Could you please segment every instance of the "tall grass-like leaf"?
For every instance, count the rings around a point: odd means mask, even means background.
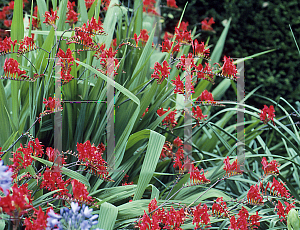
[[[165,141],[165,137],[151,130],[150,135],[148,146],[144,161],[142,167],[137,186],[137,189],[133,199],[134,200],[142,199],[141,198],[152,177],[155,170],[155,168]]]
[[[110,230],[112,230],[114,226],[118,213],[118,208],[115,206],[109,203],[105,202],[106,203],[101,204],[100,209],[98,212],[99,217],[98,218],[98,224],[95,226],[101,229]]]
[[[106,76],[92,67],[84,63],[77,61],[75,61],[79,64],[90,70],[92,72],[106,81],[113,86],[132,100],[137,106],[124,131],[123,131],[121,136],[116,145],[115,150],[115,167],[117,168],[120,164],[123,158],[123,156],[128,138],[130,134],[133,127],[134,123],[137,118],[140,108],[140,102],[138,98],[128,90],[116,82]]]

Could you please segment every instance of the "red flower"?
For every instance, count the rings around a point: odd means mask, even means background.
[[[28,147],[30,147],[31,146],[33,151],[32,155],[38,157],[42,157],[43,153],[44,155],[43,149],[43,145],[39,144],[41,143],[37,137],[34,142],[33,140],[32,142],[32,140],[28,142]]]
[[[165,40],[169,40],[172,39],[174,35],[166,31],[165,32],[163,39]]]
[[[140,35],[138,36],[138,40],[141,40],[142,41],[142,45],[144,46],[148,40],[149,38],[148,31],[145,29],[141,29],[140,31]]]
[[[143,0],[143,12],[144,12],[155,15],[160,15],[156,12],[155,8],[156,0]]]
[[[183,145],[183,142],[182,141],[178,136],[175,140],[174,138],[173,144],[175,147],[179,147]]]
[[[202,30],[211,31],[214,29],[210,26],[215,23],[213,17],[209,19],[209,22],[208,20],[207,22],[208,18],[206,18],[201,22],[202,26]]]
[[[264,171],[265,175],[275,174],[279,174],[279,172],[278,168],[280,165],[276,160],[272,160],[269,164],[267,161],[265,157],[263,157],[261,162],[263,166],[262,168]]]
[[[230,225],[228,229],[237,230],[239,230],[235,216],[232,216],[230,219]]]
[[[274,125],[275,125],[273,118],[275,117],[274,111],[275,112],[273,105],[272,105],[268,108],[265,104],[263,110],[261,110],[260,116],[260,120],[264,122],[265,125],[266,123],[267,125],[268,121],[272,120]]]
[[[209,54],[210,50],[209,52],[209,48],[206,49],[206,47],[204,43],[205,42],[202,42],[199,44],[197,39],[196,38],[193,42],[192,40],[193,53],[197,56],[205,56],[205,54]]]
[[[193,55],[192,53],[189,53],[187,57],[186,57],[183,55],[181,56],[179,60],[181,61],[176,65],[177,70],[178,69],[180,69],[180,68],[184,71],[186,70],[187,60],[185,59],[190,59],[190,62],[191,68],[194,67],[195,67]]]
[[[73,9],[69,10],[68,9],[67,15],[66,22],[69,23],[70,27],[71,26],[77,22],[78,20],[78,15],[80,14],[76,13]]]
[[[52,207],[47,209],[46,213],[43,212],[40,205],[38,210],[34,208],[34,212],[31,218],[26,217],[25,219],[24,224],[26,226],[25,230],[37,230],[46,229],[47,225],[47,221],[48,213],[52,208]]]
[[[165,39],[162,43],[162,51],[160,52],[168,52],[168,54],[171,50],[172,46],[174,42],[169,41],[171,40]],[[181,47],[180,43],[175,43],[177,44],[173,47],[172,54],[175,52],[179,52],[180,51],[180,47]]]
[[[12,58],[7,59],[6,57],[3,68],[5,76],[15,79],[17,79],[19,77],[28,77],[24,74],[26,74],[26,71],[23,71],[18,68],[19,64],[17,60],[15,60]]]
[[[205,118],[206,116],[207,118],[207,115],[203,115],[202,112],[201,108],[198,106],[196,107],[196,111],[194,107],[192,109],[193,114],[193,118],[197,120],[197,122],[198,124],[200,120]]]
[[[162,120],[164,126],[165,125],[166,125],[170,127],[170,128],[175,127],[177,123],[175,118],[176,112],[176,110],[175,110],[171,112]],[[160,116],[164,115],[166,112],[170,111],[170,106],[167,111],[163,111],[165,110],[162,108],[157,110],[157,114]]]
[[[202,79],[207,80],[213,83],[214,79],[213,78],[214,74],[213,74],[211,69],[208,63],[206,63],[204,70],[203,67],[201,63],[200,62],[198,66],[194,66],[196,67],[197,77],[197,79]]]
[[[14,172],[13,177],[16,177],[20,169],[25,169],[32,164],[33,158],[31,157],[33,152],[33,149],[30,147],[24,148],[21,143],[20,146],[17,150],[17,151],[13,153],[13,160],[12,158],[13,163],[12,167],[13,171]]]
[[[109,70],[110,66],[108,66],[108,61],[106,61],[110,58],[113,58],[113,62],[114,66],[113,68],[114,74],[115,76],[117,73],[117,68],[119,67],[118,63],[119,63],[117,58],[114,58],[116,54],[117,52],[118,51],[113,51],[112,47],[111,47],[108,49],[103,50],[100,56],[100,63],[103,69],[105,74],[108,74],[108,68]],[[111,62],[110,64],[112,64]]]
[[[286,222],[286,218],[289,212],[292,208],[295,208],[294,204],[293,206],[294,202],[291,204],[287,203],[289,202],[284,202],[285,206],[286,204],[286,210],[280,201],[278,201],[278,204],[276,206],[274,211],[276,211],[276,209],[278,210],[277,214],[280,216],[278,217],[283,219],[279,220],[282,222],[284,219]]]
[[[149,107],[147,107],[145,111],[142,115],[142,119],[148,111],[149,109]]]
[[[156,62],[154,66],[154,72],[151,76],[152,78],[157,79],[157,83],[160,84],[162,83],[164,79],[168,77],[170,73],[170,69],[171,69],[168,64],[167,61],[164,61],[162,66],[160,63]]]
[[[230,160],[228,155],[227,158],[222,162],[226,165],[222,168],[226,171],[226,174],[225,175],[229,177],[232,176],[239,174],[241,174],[241,172],[242,172],[238,166],[237,162],[237,158],[232,164],[230,164]]]
[[[57,54],[57,57],[59,57],[59,64],[62,68],[61,69],[61,79],[63,84],[67,83],[74,78],[70,74],[71,70],[71,66],[74,65],[74,57],[72,56],[72,52],[69,47],[66,52],[65,52],[59,48],[59,50]]]
[[[32,37],[25,36],[23,40],[20,41],[20,45],[18,51],[19,54],[24,54],[22,53],[30,51],[37,48],[36,47],[36,46],[34,42],[34,35],[33,33]]]
[[[190,30],[189,32],[185,31],[180,31],[179,28],[175,27],[175,34],[176,38],[175,39],[180,43],[190,44],[192,41],[191,34]]]
[[[258,185],[252,185],[249,190],[247,194],[247,199],[249,203],[254,205],[259,204],[263,204],[263,199],[259,191],[259,189]]]
[[[55,23],[56,21],[59,17],[57,15],[57,11],[52,12],[54,11],[52,10],[51,9],[51,13],[47,11],[46,13],[45,11],[45,21],[42,23],[45,23],[54,27],[55,27]]]
[[[180,24],[179,31],[187,31],[187,26],[190,24],[187,22],[183,22],[183,20]],[[179,23],[179,21],[176,26],[177,28]]]
[[[167,6],[170,7],[174,8],[178,8],[177,4],[176,6],[176,1],[174,0],[167,0]]]
[[[148,205],[148,211],[149,213],[156,209],[158,207],[157,204],[156,198],[152,199],[150,203]]]
[[[270,193],[274,193],[272,194],[275,195],[279,197],[281,197],[290,198],[290,194],[288,190],[285,187],[283,182],[281,180],[280,182],[278,181],[273,177],[273,182],[271,186],[270,187]]]
[[[85,4],[87,9],[89,9],[91,7],[95,0],[85,0]]]
[[[62,165],[66,164],[66,163],[64,158],[60,156],[59,151],[54,149],[51,147],[47,147],[46,150],[46,155],[48,156],[48,160],[52,162],[56,162],[57,164]]]
[[[228,215],[227,206],[226,202],[223,201],[223,197],[219,197],[212,206],[212,215],[219,217],[227,217]]]
[[[79,160],[83,162],[85,166],[89,169],[97,176],[104,180],[110,180],[109,177],[107,169],[107,162],[102,158],[103,152],[105,148],[103,144],[99,144],[99,146],[95,147],[93,143],[92,146],[89,140],[84,143],[77,143],[78,159]]]
[[[5,26],[9,28],[11,27],[12,21],[13,20],[4,20],[4,24],[3,22],[4,26]]]
[[[205,184],[210,183],[210,180],[206,178],[204,174],[204,170],[202,168],[200,172],[199,169],[195,166],[192,164],[191,165],[191,170],[189,172],[190,176],[190,180],[192,184]]]
[[[180,75],[179,75],[174,79],[176,80],[170,80],[174,83],[171,84],[175,86],[174,93],[177,94],[175,93],[184,94],[185,92],[184,88],[184,84],[180,79]]]
[[[55,98],[49,97],[48,100],[44,98],[43,104],[45,104],[45,109],[50,108],[48,109],[52,112],[55,112],[56,107],[59,103],[59,99],[57,98]],[[62,107],[61,108],[62,110]]]
[[[6,197],[1,197],[0,202],[0,207],[2,208],[2,212],[7,214],[15,218],[19,218],[21,216],[26,213],[29,208],[33,208],[32,204],[31,191],[27,189],[28,184],[27,183],[20,186],[20,187],[15,183],[12,187],[13,193],[9,192]]]
[[[63,189],[57,192],[61,195],[68,195],[68,191],[67,187],[70,183],[71,179],[69,179],[65,181],[63,179],[60,170],[55,170],[50,169],[47,167],[43,174],[43,178],[40,188],[44,188],[48,190],[53,191],[59,189]]]
[[[73,190],[73,196],[76,201],[81,202],[87,201],[88,202],[93,202],[94,199],[90,196],[89,195],[88,197],[89,193],[87,190],[86,186],[82,183],[74,179],[71,182]]]
[[[201,207],[201,202],[200,204],[196,206],[195,210],[193,212],[193,224],[197,223],[196,224],[195,230],[196,229],[203,227],[204,225],[208,225],[210,222],[210,215],[208,213],[208,208],[206,204],[203,205],[203,207]]]
[[[235,79],[238,77],[236,77],[237,71],[236,66],[233,64],[233,60],[229,57],[224,56],[224,63],[222,67],[222,75]]]
[[[259,220],[263,218],[258,215],[258,211],[257,210],[255,215],[251,215],[249,219],[250,223],[250,226],[253,228],[251,229],[258,228],[259,225],[260,227],[260,223]]]
[[[5,37],[5,39],[4,40],[0,42],[0,53],[4,52],[5,53],[12,52],[10,51],[14,52],[14,48],[17,43],[17,40],[13,41],[12,42],[11,37]],[[11,48],[12,45],[12,50]]]

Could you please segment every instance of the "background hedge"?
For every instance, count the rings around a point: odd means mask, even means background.
[[[250,60],[245,63],[245,88],[247,93],[263,83],[263,85],[256,93],[277,100],[280,96],[286,98],[294,107],[297,100],[300,101],[300,84],[299,65],[300,57],[290,31],[289,23],[299,44],[300,36],[300,12],[298,0],[286,1],[275,0],[271,2],[270,1],[254,0],[247,1],[229,0],[223,1],[213,0],[209,1],[205,0],[190,0],[183,20],[189,22],[189,31],[197,25],[197,31],[201,33],[200,40],[204,40],[210,35],[210,44],[215,44],[224,27],[222,23],[231,17],[232,21],[223,52],[233,58],[243,57],[271,49],[277,49],[275,51]],[[162,8],[162,15],[167,23],[166,30],[172,31],[182,12],[166,8]],[[213,25],[216,35],[211,32],[201,31],[201,26],[200,22],[207,17],[213,17],[216,23]],[[253,96],[248,102],[258,108],[262,108],[265,101],[258,97]],[[187,0],[177,0],[177,5],[183,9]],[[232,99],[236,98],[234,92],[229,90],[226,99]]]

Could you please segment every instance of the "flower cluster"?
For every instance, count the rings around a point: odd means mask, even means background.
[[[75,4],[75,2],[72,2],[68,1],[67,6],[67,15],[66,22],[69,23],[70,27],[71,26],[77,22],[78,20],[78,12],[77,14],[74,10]]]
[[[72,52],[69,47],[66,52],[65,52],[59,48],[59,50],[57,54],[58,59],[59,57],[59,62],[58,62],[61,67],[61,76],[62,84],[66,84],[67,83],[71,80],[73,79],[73,75],[72,77],[70,73],[71,71],[71,66],[74,65],[74,57],[72,56]]]
[[[82,183],[74,179],[71,182],[73,190],[73,198],[79,202],[81,202],[86,201],[90,203],[94,201],[94,200],[90,195],[89,197],[89,192],[87,190],[86,186]]]
[[[143,0],[143,12],[145,12],[149,14],[158,15],[159,15],[156,11],[155,7],[156,1],[157,0]]]
[[[266,124],[271,120],[275,126],[274,120],[273,120],[275,116],[274,112],[275,112],[273,105],[272,105],[268,108],[265,104],[264,107],[261,111],[260,116],[260,120],[264,122],[264,124]]]
[[[240,168],[238,164],[237,159],[232,162],[232,164],[230,164],[230,160],[228,155],[226,159],[224,159],[223,163],[225,164],[223,168],[226,171],[225,176],[229,177],[232,176],[239,174],[243,173],[242,172],[240,169]]]
[[[172,130],[172,128],[176,126],[177,122],[175,118],[176,112],[176,110],[172,111],[162,120],[162,125],[166,125],[167,126]],[[157,110],[157,114],[161,117],[162,116],[169,111],[170,111],[170,106],[166,111],[162,108],[161,108]]]
[[[174,0],[167,0],[167,6],[173,8],[178,8],[177,4],[176,6],[176,1]]]
[[[164,79],[168,77],[170,73],[170,68],[168,63],[166,62],[168,61],[164,61],[162,65],[160,63],[156,62],[154,66],[154,72],[151,76],[151,78],[157,79],[157,83],[160,84],[162,83]]]
[[[286,207],[286,209],[283,205],[279,200],[278,203],[276,206],[274,211],[278,210],[277,213],[279,216],[281,222],[285,220],[286,221],[287,216],[289,212],[292,208],[295,208],[294,203],[291,203],[291,204],[285,201],[284,202],[284,203]]]
[[[213,28],[210,26],[215,23],[213,17],[208,20],[208,18],[206,18],[202,21],[201,22],[202,26],[202,30],[207,31],[213,31]]]
[[[4,40],[0,41],[0,54],[5,54],[10,52],[14,52],[14,49],[17,43],[17,40],[12,41],[11,38],[12,37],[5,37]]]
[[[6,57],[3,68],[5,76],[6,76],[12,79],[27,78],[26,73],[26,71],[22,70],[19,69],[19,65],[18,61],[12,58],[7,59]]]
[[[45,104],[45,107],[46,111],[44,112],[55,112],[57,107],[58,107],[59,103],[59,98],[49,97],[48,100],[44,98],[43,104]],[[62,106],[60,109],[62,110]],[[46,109],[49,108],[49,110]]]
[[[263,199],[260,193],[260,189],[259,189],[258,185],[252,185],[249,190],[247,194],[247,199],[249,203],[250,204],[255,205],[259,205],[263,204]]]
[[[273,174],[279,174],[279,172],[278,168],[280,165],[276,160],[272,160],[269,164],[267,161],[265,157],[263,157],[261,162],[263,166],[262,168],[264,171],[265,176]]]
[[[174,79],[176,80],[170,80],[172,81],[172,85],[174,85],[175,86],[174,93],[183,94],[185,95],[186,92],[185,88],[189,88],[187,87],[183,87],[188,85],[186,84],[188,83],[184,83],[180,78],[180,75],[179,75]],[[193,93],[194,93],[194,87],[191,83],[190,85],[190,90],[188,90],[188,92]],[[189,77],[191,78],[191,76],[186,76]]]
[[[89,140],[84,143],[77,143],[78,159],[80,161],[82,161],[84,166],[88,169],[95,175],[104,180],[112,181],[111,180],[108,174],[107,167],[107,163],[102,157],[102,155],[105,149],[105,147],[103,144],[99,144],[97,147],[90,143],[90,141]]]
[[[209,226],[210,220],[210,215],[208,213],[208,208],[206,204],[205,203],[202,207],[200,202],[199,205],[197,205],[193,212],[193,224],[196,224],[195,230],[199,228],[206,227],[211,227]]]
[[[148,207],[149,215],[144,211],[144,215],[140,218],[138,222],[138,226],[140,230],[161,229],[180,229],[180,226],[183,224],[186,217],[183,207],[177,211],[171,206],[170,210],[165,210],[164,208],[158,209],[157,202],[155,198],[149,203]]]
[[[190,168],[189,170],[190,178],[190,183],[194,185],[202,184],[206,184],[210,183],[210,180],[205,177],[205,174],[203,168],[200,170],[199,171],[198,167],[193,165],[194,164],[189,164]]]
[[[56,24],[55,26],[56,21],[59,17],[57,15],[57,11],[52,12],[54,11],[52,10],[51,9],[51,13],[47,11],[46,13],[45,11],[45,21],[42,23],[45,23],[54,27],[55,28],[56,28]]]
[[[177,138],[173,140],[173,144],[167,141],[165,142],[161,153],[160,158],[163,159],[167,157],[172,158],[174,163],[173,166],[174,168],[178,167],[180,169],[178,170],[183,170],[183,165],[184,155],[183,144],[182,140],[178,137]]]
[[[213,216],[222,217],[228,217],[228,213],[227,206],[226,202],[223,201],[223,197],[218,197],[215,202],[212,206],[212,214]]]
[[[259,221],[262,217],[261,218],[258,214],[258,211],[256,211],[256,214],[249,216],[248,210],[246,208],[242,207],[238,214],[238,218],[236,220],[235,216],[231,216],[230,220],[230,224],[229,229],[236,230],[246,230],[250,229],[247,227],[250,227],[251,229],[258,228],[260,225]]]
[[[78,229],[86,230],[90,230],[93,225],[97,225],[98,221],[98,219],[97,221],[98,215],[92,215],[93,209],[89,209],[88,207],[84,205],[81,208],[78,203],[76,203],[72,202],[71,205],[71,209],[70,209],[66,207],[60,209],[60,214],[56,214],[52,209],[48,212],[47,225],[47,229],[51,230],[52,229],[56,229],[60,230],[67,229],[73,229],[80,230]],[[96,229],[100,230],[99,228]]]
[[[136,47],[138,47],[138,42],[141,41],[143,46],[145,46],[145,45],[149,38],[148,31],[146,29],[142,29],[140,30],[140,34],[138,37],[136,33],[134,35],[134,39],[136,43]]]
[[[32,205],[32,201],[31,194],[27,187],[28,185],[27,183],[20,186],[19,188],[15,182],[12,187],[12,194],[10,191],[5,197],[1,197],[0,202],[0,207],[2,208],[2,212],[3,212],[13,217],[18,218],[24,214],[28,212],[28,209],[33,207]]]
[[[237,78],[236,73],[237,75],[237,70],[235,65],[233,64],[233,60],[229,57],[224,56],[224,60],[223,58],[224,63],[222,67],[222,75],[227,77],[235,79]]]
[[[260,191],[261,189],[262,193],[267,194],[269,188],[269,193],[278,197],[284,197],[288,199],[291,196],[289,192],[285,187],[283,182],[281,180],[280,182],[274,178],[273,177],[273,181],[271,185],[270,185],[269,181],[265,187],[264,188],[263,183],[260,183]]]
[[[34,42],[34,35],[32,35],[32,37],[25,36],[24,39],[19,42],[20,43],[19,45],[18,54],[24,54],[22,53],[28,52],[37,48]]]
[[[26,226],[25,230],[37,230],[46,229],[47,225],[47,218],[48,214],[52,208],[48,208],[45,214],[40,207],[40,205],[38,210],[34,208],[33,207],[34,212],[32,216],[29,218],[30,217],[26,217],[24,221],[24,225]]]

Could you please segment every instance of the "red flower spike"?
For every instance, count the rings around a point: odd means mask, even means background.
[[[231,164],[230,165],[230,160],[228,155],[227,158],[222,162],[226,165],[222,168],[226,171],[225,176],[229,176],[228,177],[236,175],[243,173],[242,172],[239,167],[237,163],[237,159]]]
[[[172,81],[172,85],[176,86],[175,87],[174,91],[175,95],[176,93],[181,94],[185,94],[184,84],[182,80],[181,82],[180,75],[179,75],[174,79],[176,80],[170,80]]]
[[[193,114],[193,118],[196,119],[197,123],[199,123],[201,119],[206,119],[204,118],[208,116],[207,115],[203,115],[202,112],[201,108],[198,106],[197,105],[196,110],[193,106],[192,110]]]
[[[201,207],[201,202],[200,204],[196,206],[195,210],[193,212],[193,224],[197,223],[195,229],[201,228],[205,226],[207,227],[211,227],[210,226],[206,226],[210,223],[210,215],[208,213],[208,208],[206,204],[203,205],[203,207]]]
[[[175,140],[174,138],[173,144],[175,147],[179,147],[183,145],[183,142],[182,141],[178,136]]]
[[[57,98],[55,98],[49,97],[48,100],[44,98],[43,104],[45,104],[45,109],[49,108],[50,112],[55,112],[56,110],[56,105],[60,104],[59,103],[59,99]],[[61,107],[60,109],[62,110],[63,108]],[[46,112],[49,110],[44,111]]]
[[[230,78],[235,79],[237,78],[236,75],[238,73],[236,67],[233,63],[233,60],[229,57],[224,56],[224,63],[222,67],[222,75],[223,75]]]
[[[59,50],[57,54],[57,57],[59,57],[59,62],[58,62],[61,67],[61,76],[62,84],[68,83],[69,81],[73,79],[73,76],[70,75],[71,70],[71,66],[74,65],[74,57],[72,56],[72,52],[69,47],[66,52],[65,52],[59,48]]]
[[[275,116],[274,112],[275,112],[273,105],[272,105],[268,108],[265,104],[263,110],[261,110],[260,116],[260,120],[264,122],[264,124],[267,124],[269,120],[273,121],[274,126],[275,125],[274,120],[273,120]]]
[[[212,206],[212,214],[213,216],[226,218],[228,215],[227,206],[226,202],[223,201],[223,197],[219,197]]]
[[[200,98],[200,100],[203,101],[214,101],[214,99],[212,93],[211,93],[206,90],[205,90],[201,93]],[[198,98],[197,99],[198,101]]]
[[[89,195],[89,191],[88,193],[86,186],[82,183],[74,179],[71,182],[73,190],[73,198],[77,200],[76,201],[80,202],[84,202],[85,201],[90,203],[94,201],[94,200],[91,196],[87,196]]]
[[[78,15],[80,14],[76,13],[73,9],[69,10],[68,9],[67,15],[66,22],[69,23],[70,27],[71,26],[77,22],[78,20]]]
[[[156,209],[158,207],[157,204],[156,198],[152,199],[150,203],[148,205],[148,211],[149,213]]]
[[[262,168],[264,171],[265,176],[273,174],[279,174],[278,166],[279,168],[280,166],[276,160],[272,160],[269,164],[267,161],[265,157],[263,157],[261,162],[263,166]]]
[[[257,210],[255,215],[251,215],[249,219],[251,228],[254,229],[259,227],[260,225],[260,224],[259,220],[263,218],[258,215],[258,211]]]
[[[33,150],[33,151],[32,155],[38,157],[42,157],[43,153],[44,155],[43,149],[43,145],[41,145],[38,138],[36,138],[35,141],[29,141],[28,143],[28,147],[30,147],[31,146]]]
[[[67,197],[69,193],[68,192],[67,186],[70,184],[71,180],[72,179],[69,179],[65,181],[62,179],[62,175],[60,171],[61,170],[55,170],[50,169],[47,167],[43,174],[43,178],[40,188],[44,188],[48,190],[53,191],[59,189],[63,189],[58,192],[61,195],[67,195]]]
[[[206,18],[201,22],[202,26],[202,30],[207,31],[213,31],[213,28],[210,26],[215,23],[213,17],[208,20],[208,18]]]
[[[259,191],[259,189],[258,185],[252,185],[249,190],[247,194],[247,199],[249,203],[249,204],[256,205],[262,205],[263,203],[263,199]]]
[[[26,76],[26,71],[23,71],[18,68],[19,64],[17,61],[12,58],[7,59],[6,57],[3,68],[5,76],[10,77],[8,78],[15,79],[26,78],[29,76]]]
[[[162,66],[160,63],[156,62],[154,66],[154,72],[151,76],[151,78],[157,79],[157,83],[160,84],[162,83],[164,79],[168,77],[170,73],[170,69],[171,69],[168,64],[167,61],[164,61]]]
[[[237,220],[238,229],[241,230],[248,230],[248,220],[249,214],[247,210],[243,206],[242,208],[239,212],[238,214],[239,218]]]
[[[20,45],[18,50],[18,54],[22,54],[26,52],[28,52],[37,48],[34,42],[34,35],[33,33],[32,37],[25,36],[23,40],[20,41]]]
[[[191,34],[190,30],[189,32],[185,31],[180,31],[179,28],[175,27],[175,33],[176,39],[175,37],[176,41],[178,41],[180,43],[186,44],[190,44],[192,41]]]
[[[179,31],[187,31],[187,27],[189,24],[189,22],[183,22],[183,20],[180,24]],[[176,26],[177,28],[179,24],[179,21]]]
[[[210,180],[206,178],[204,174],[204,170],[202,168],[200,172],[199,170],[196,166],[192,165],[191,166],[191,170],[189,172],[190,176],[190,180],[192,184],[196,185],[201,184],[205,184],[210,183]]]
[[[235,216],[232,216],[230,219],[230,225],[228,229],[235,230],[239,230]]]
[[[160,15],[156,12],[155,8],[156,0],[143,0],[143,12],[145,12],[149,14],[158,15]]]
[[[10,52],[14,52],[15,45],[17,44],[17,40],[12,41],[11,38],[12,37],[4,37],[6,38],[2,41],[0,41],[0,55],[3,54],[9,53]],[[12,45],[12,50],[11,48]]]
[[[38,210],[34,208],[34,212],[31,218],[26,217],[24,221],[24,225],[26,226],[25,230],[37,230],[46,229],[47,225],[47,221],[48,213],[52,208],[52,207],[47,209],[46,213],[43,212],[41,207],[40,205]]]
[[[175,127],[177,123],[175,118],[176,112],[176,110],[175,110],[171,112],[170,112],[168,116],[165,117],[162,121],[163,125],[166,125],[170,127],[170,128]],[[160,116],[161,116],[170,110],[170,106],[167,111],[163,111],[165,110],[162,108],[157,110],[157,114]]]
[[[270,193],[279,197],[284,197],[288,199],[289,197],[290,199],[290,194],[288,190],[285,187],[283,182],[281,181],[282,182],[277,181],[273,176],[273,181],[271,186],[270,187]]]
[[[31,191],[27,189],[28,184],[24,184],[19,187],[16,183],[12,186],[12,188],[13,192],[8,194],[0,199],[0,207],[2,208],[2,212],[7,214],[15,218],[18,218],[27,212],[28,209],[33,208],[32,204]]]
[[[46,13],[45,11],[45,21],[42,23],[45,23],[54,27],[56,27],[55,23],[56,21],[59,17],[57,15],[57,11],[52,12],[54,11],[52,10],[51,9],[51,13],[47,11]]]
[[[209,48],[206,49],[206,47],[204,43],[205,42],[202,42],[199,44],[197,39],[196,39],[193,41],[192,42],[193,51],[194,55],[199,56],[206,56],[204,55],[209,54],[210,50],[209,52]]]
[[[142,119],[149,110],[149,107],[147,107],[145,111],[142,115],[141,117]]]
[[[112,47],[111,47],[108,49],[103,50],[103,51],[100,56],[100,63],[102,67],[103,71],[104,69],[104,74],[108,75],[108,70],[109,68],[107,60],[110,58],[113,58],[114,70],[114,77],[117,73],[117,69],[119,66],[119,62],[117,58],[114,58],[117,52],[118,51],[113,51]]]
[[[85,0],[85,4],[87,9],[89,9],[91,7],[95,0]]]
[[[173,8],[178,8],[177,4],[176,6],[176,1],[174,0],[167,0],[167,6]]]
[[[59,154],[58,150],[56,150],[51,147],[47,147],[46,150],[46,155],[48,156],[48,160],[52,162],[54,162],[60,165],[62,165],[66,164],[65,159],[59,155]]]
[[[287,216],[289,212],[292,208],[295,208],[294,203],[294,202],[290,204],[288,202],[284,202],[284,203],[286,206],[286,207],[285,209],[283,205],[279,200],[278,203],[276,206],[274,211],[278,210],[277,215],[279,215],[280,221],[283,222],[281,221],[286,221]]]
[[[140,31],[140,35],[138,36],[138,40],[141,40],[142,41],[142,45],[145,46],[149,38],[148,31],[145,29],[141,29]]]

